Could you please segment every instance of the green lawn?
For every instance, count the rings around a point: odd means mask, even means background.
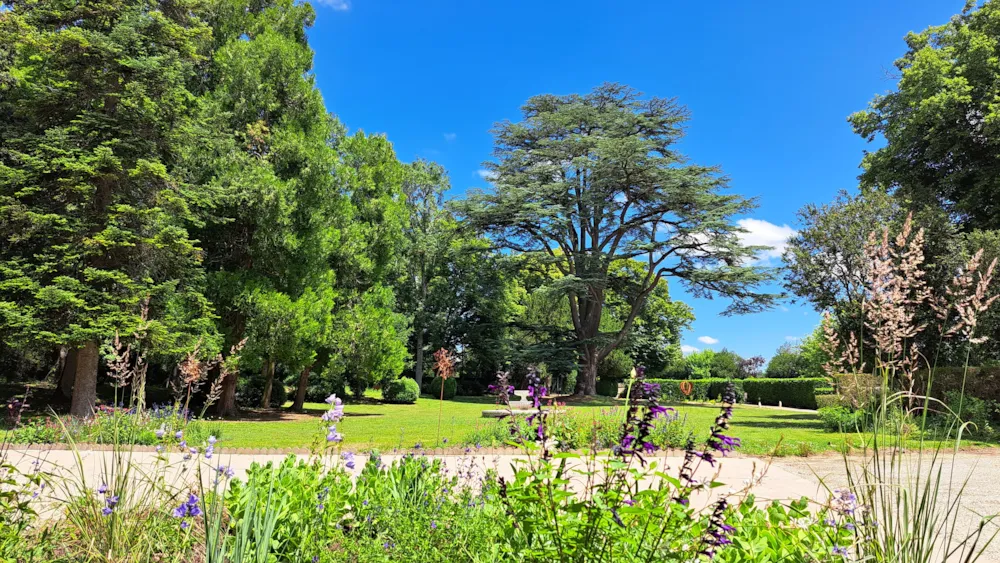
[[[366,404],[348,404],[345,408],[345,418],[337,427],[345,435],[344,446],[360,450],[376,448],[386,451],[395,448],[408,449],[419,443],[426,448],[438,445],[438,426],[439,400],[421,397],[414,405]],[[841,435],[825,432],[814,413],[739,406],[735,409],[732,433],[743,440],[745,453],[757,455],[771,453],[779,443],[781,455],[804,455],[834,448],[834,442],[844,440]],[[322,431],[319,417],[327,408],[326,404],[306,403],[308,417],[292,420],[242,421],[223,421],[210,423],[210,427],[219,430],[227,447],[299,448],[308,447]],[[440,428],[440,438],[448,440],[447,446],[459,445],[469,432],[478,426],[496,424],[497,420],[481,418],[481,410],[492,407],[493,401],[488,398],[457,398],[444,402]],[[719,411],[716,406],[683,404],[674,406],[686,418],[691,429],[704,435]],[[567,407],[577,416],[596,416],[610,405],[606,400]]]

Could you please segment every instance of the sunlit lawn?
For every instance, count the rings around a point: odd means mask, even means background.
[[[498,424],[497,420],[481,418],[481,410],[492,407],[494,401],[489,398],[458,398],[439,404],[439,400],[424,397],[411,406],[371,403],[345,405],[346,418],[337,426],[344,436],[344,446],[356,449],[408,449],[419,443],[426,448],[460,445],[467,434],[478,426]],[[842,435],[824,432],[815,413],[772,409],[748,406],[736,408],[732,433],[743,440],[745,453],[759,455],[773,452],[780,442],[779,455],[805,455],[835,448],[836,442],[843,443]],[[307,448],[323,431],[319,417],[328,406],[320,403],[306,403],[308,419],[272,421],[231,421],[212,423],[212,428],[219,427],[226,446],[245,448]],[[683,404],[675,406],[695,432],[703,436],[719,412],[715,406]],[[606,400],[567,407],[577,416],[597,416],[601,409],[610,408]],[[442,408],[439,437],[439,408]]]

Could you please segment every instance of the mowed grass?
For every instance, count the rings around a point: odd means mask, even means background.
[[[440,403],[437,399],[422,397],[413,405],[366,403],[345,405],[345,418],[337,427],[344,436],[344,447],[356,450],[379,449],[385,451],[395,448],[410,449],[418,444],[426,448],[461,446],[465,436],[478,427],[503,423],[493,419],[481,418],[482,409],[493,408],[493,399],[460,397]],[[743,440],[742,452],[749,454],[805,455],[838,448],[846,438],[839,434],[825,432],[815,413],[748,406],[736,406],[731,433]],[[321,403],[306,403],[306,416],[298,416],[291,420],[270,420],[224,421],[212,422],[209,426],[218,430],[226,447],[241,448],[276,448],[283,449],[308,448],[317,438],[325,435],[320,417],[329,407]],[[719,411],[717,406],[697,404],[673,405],[686,420],[688,427],[700,437],[704,437]],[[608,400],[597,401],[565,407],[578,417],[597,417],[603,409],[613,408]]]

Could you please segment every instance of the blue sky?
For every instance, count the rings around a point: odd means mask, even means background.
[[[678,98],[693,114],[680,149],[696,163],[720,165],[730,178],[732,191],[759,198],[759,207],[747,220],[753,243],[780,244],[795,227],[795,211],[808,202],[829,202],[839,189],[854,189],[865,142],[853,134],[845,117],[864,108],[874,94],[893,89],[892,62],[905,52],[904,34],[944,22],[961,10],[965,0],[841,0],[819,4],[780,0],[716,2],[674,1],[446,1],[316,0],[317,21],[309,36],[315,52],[315,73],[327,105],[352,129],[386,133],[403,160],[421,157],[437,161],[450,171],[455,198],[469,188],[487,185],[478,173],[492,152],[491,124],[502,119],[519,119],[519,106],[532,94],[585,92],[604,81],[620,81],[651,95]],[[672,294],[693,306],[697,319],[683,339],[684,346],[734,350],[743,355],[771,355],[782,342],[808,334],[819,320],[810,307],[792,303],[763,314],[720,318],[725,302],[689,298],[676,283],[671,283]]]

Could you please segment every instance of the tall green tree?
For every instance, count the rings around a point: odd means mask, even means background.
[[[494,130],[496,162],[486,163],[493,175],[494,191],[472,193],[461,209],[469,223],[487,233],[500,246],[547,260],[563,274],[554,284],[568,300],[582,368],[576,391],[590,396],[596,393],[597,364],[624,340],[648,296],[665,276],[681,280],[696,296],[724,295],[733,299],[728,313],[756,311],[769,306],[775,297],[755,290],[771,276],[764,268],[748,264],[759,249],[742,245],[734,217],[751,211],[754,202],[736,195],[722,193],[727,184],[717,168],[687,164],[675,147],[688,114],[673,101],[660,98],[644,99],[627,85],[605,84],[586,95],[535,95],[522,107],[523,121],[499,123]],[[614,261],[638,259],[646,265],[641,288],[630,303],[631,310],[620,329],[609,333],[601,331],[609,269]]]
[[[864,155],[861,179],[863,188],[893,191],[904,205],[941,206],[967,229],[1000,229],[1000,114],[1000,1],[988,0],[978,6],[971,0],[963,11],[947,23],[905,36],[908,51],[894,63],[900,78],[896,90],[874,98],[866,110],[855,113],[849,119],[856,133],[871,141],[882,136],[885,146]]]
[[[195,98],[189,86],[212,32],[200,17],[196,1],[111,0],[102,2],[66,3],[5,1],[0,17],[0,197],[0,332],[25,345],[66,346],[76,351],[72,414],[86,417],[95,405],[99,344],[117,331],[127,334],[139,323],[139,302],[149,297],[151,318],[159,320],[176,313],[192,322],[165,322],[160,333],[165,341],[177,340],[177,332],[210,332],[211,308],[200,292],[200,249],[188,230],[196,218],[193,210],[204,203],[199,182],[188,176],[180,160],[187,147],[199,143]]]
[[[204,228],[197,233],[205,247],[205,261],[213,301],[217,303],[225,332],[232,342],[249,336],[247,365],[261,365],[267,382],[280,355],[301,348],[293,325],[301,320],[295,306],[306,295],[322,293],[332,278],[333,257],[342,244],[352,210],[334,176],[339,160],[333,146],[344,134],[343,128],[327,111],[311,73],[313,56],[305,33],[316,17],[311,5],[285,0],[217,0],[209,11],[213,32],[212,61],[202,86],[206,118],[213,129],[225,133],[192,156],[206,183],[212,186],[217,199]],[[220,415],[232,415],[236,408],[237,375],[227,379],[217,408]]]
[[[864,296],[868,260],[865,253],[865,246],[870,236],[880,236],[883,226],[897,222],[901,215],[900,208],[889,195],[877,192],[854,196],[842,191],[833,202],[824,205],[808,204],[798,212],[799,229],[789,241],[783,256],[785,267],[784,286],[794,295],[811,303],[819,311],[830,310],[843,326],[858,329],[857,323],[861,322],[861,306]]]
[[[404,229],[406,249],[403,259],[403,276],[400,285],[401,297],[408,307],[413,321],[414,378],[420,386],[423,381],[427,332],[431,314],[428,308],[428,299],[432,281],[440,272],[447,258],[450,243],[456,232],[454,224],[443,205],[444,194],[451,186],[445,169],[436,163],[418,160],[407,166],[402,186],[409,216],[408,224]]]

